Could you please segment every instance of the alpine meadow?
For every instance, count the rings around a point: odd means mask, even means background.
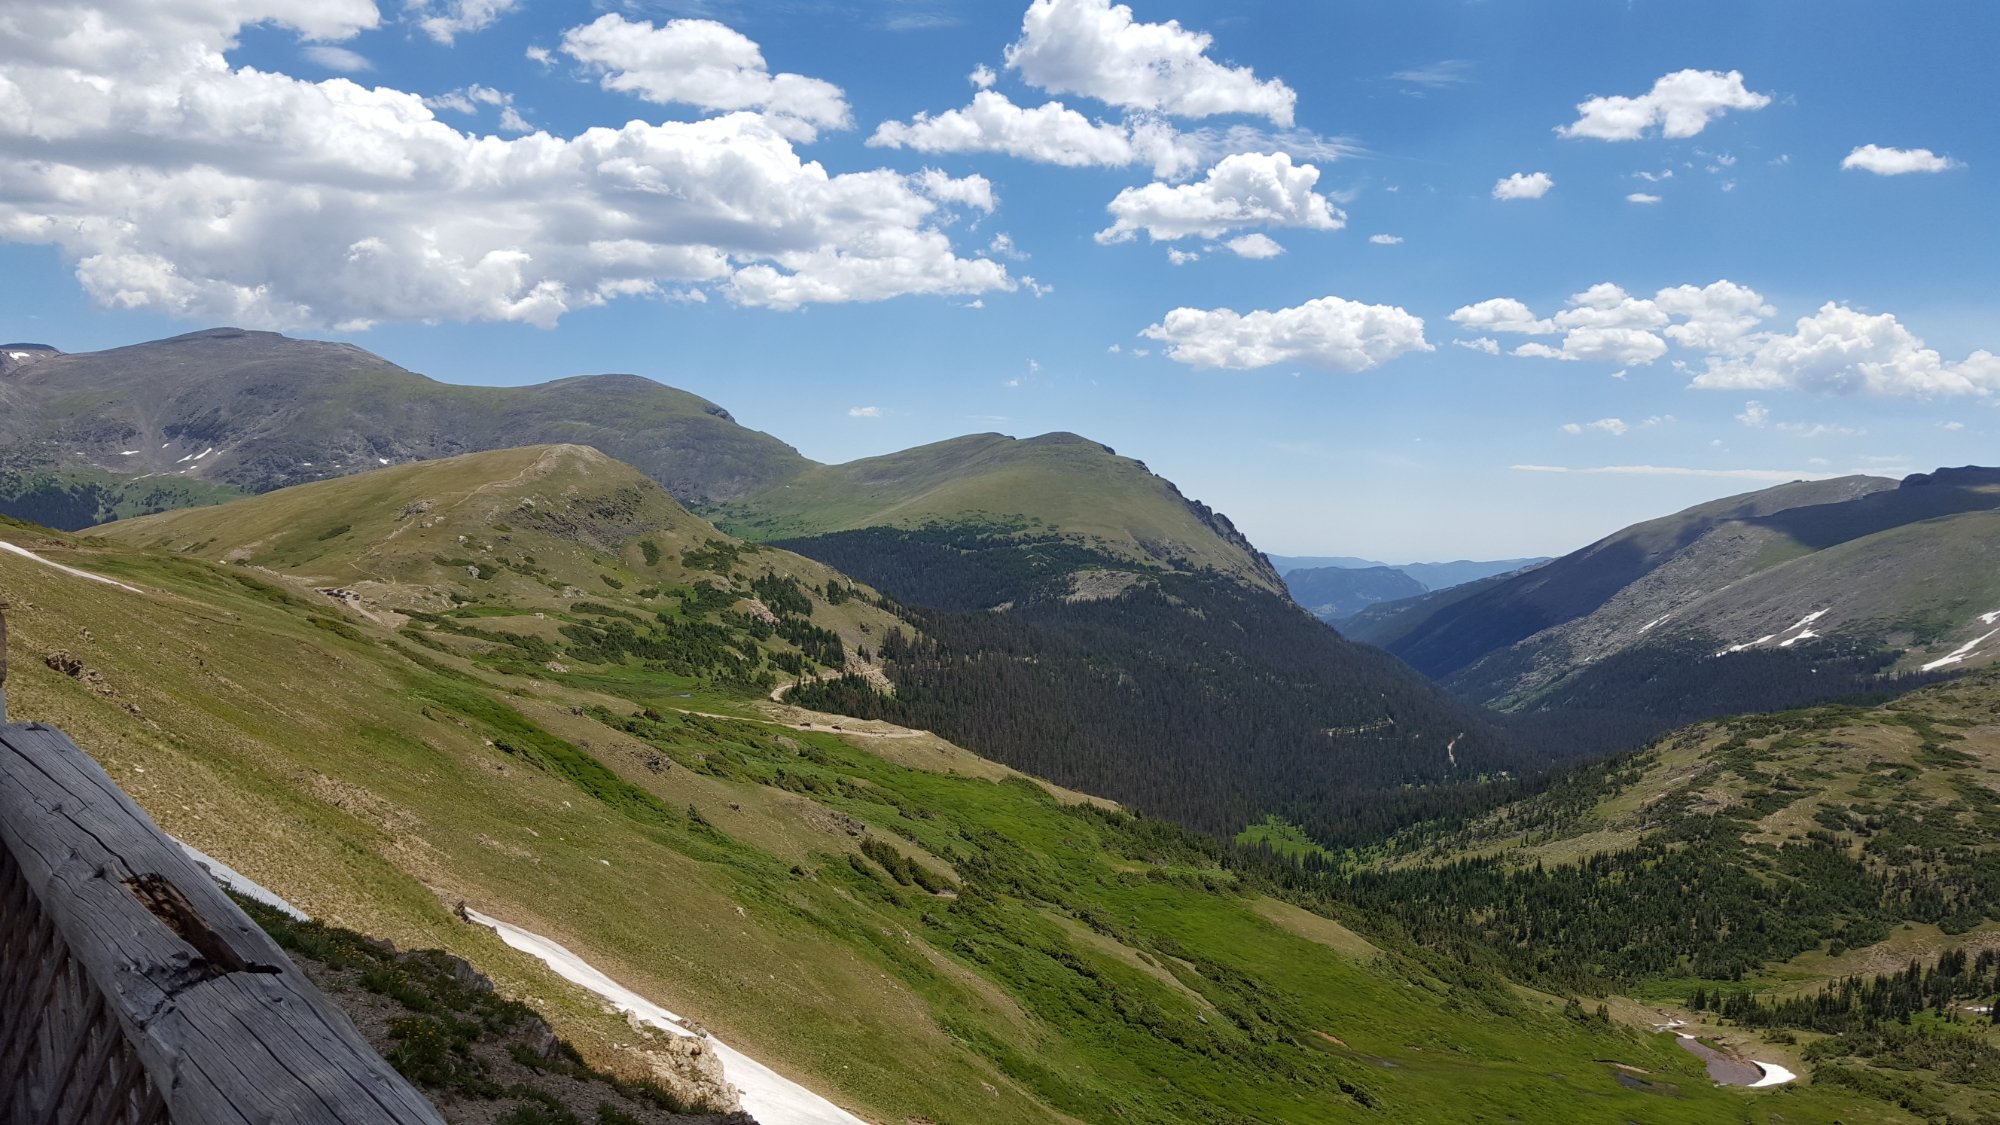
[[[806,0],[537,5],[507,0],[7,0],[1,15],[0,351],[0,1119],[78,1125],[1503,1125],[2000,1125],[2000,244],[1987,78],[2000,12],[1974,0],[1625,3]]]

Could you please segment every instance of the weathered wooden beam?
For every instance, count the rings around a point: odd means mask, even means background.
[[[377,1055],[343,1014],[330,1004],[281,951],[92,760],[58,731],[35,724],[0,726],[0,839],[62,943],[100,993],[176,1125],[444,1125],[436,1110]]]
[[[6,618],[7,611],[11,608],[8,600],[0,597],[0,725],[7,723],[6,706],[7,702],[6,687],[8,675],[8,634]]]

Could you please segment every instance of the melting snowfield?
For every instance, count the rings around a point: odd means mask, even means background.
[[[1797,1076],[1788,1069],[1778,1064],[1744,1059],[1717,1049],[1684,1032],[1676,1031],[1677,1039],[1682,1048],[1703,1059],[1708,1076],[1719,1084],[1752,1088],[1765,1088],[1781,1085],[1795,1080]]]
[[[1810,613],[1791,626],[1776,633],[1764,635],[1752,641],[1729,646],[1716,654],[1718,656],[1731,654],[1767,644],[1782,637],[1787,638],[1779,642],[1778,647],[1789,648],[1798,642],[1816,638],[1821,635],[1808,628],[1830,610],[1823,608]]]
[[[309,916],[281,897],[232,868],[175,837],[174,842],[221,886],[242,896],[272,907],[299,921],[310,921]]]
[[[740,1091],[743,1109],[763,1125],[867,1125],[860,1119],[708,1035],[707,1040],[722,1063],[726,1079]],[[470,921],[493,928],[506,944],[541,960],[561,977],[589,990],[642,1023],[677,1036],[690,1037],[695,1035],[677,1015],[620,985],[559,944],[467,907],[463,912]]]
[[[1923,665],[1920,670],[1926,672],[1932,671],[1974,658],[1979,654],[1975,651],[1989,639],[2000,633],[2000,629],[1996,629],[1965,643],[1945,656]],[[1981,615],[1980,622],[1991,625],[1996,617],[2000,617],[2000,612]]]
[[[56,563],[9,542],[0,539],[0,550],[20,556],[67,574],[77,577],[109,585],[133,593],[145,593],[142,590],[107,577]]]

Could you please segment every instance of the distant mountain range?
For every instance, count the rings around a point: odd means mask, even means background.
[[[1664,722],[1804,702],[1849,690],[1883,672],[1921,674],[1966,668],[2000,653],[2000,470],[1968,466],[1894,480],[1864,476],[1788,484],[1712,502],[1631,527],[1535,569],[1368,610],[1345,623],[1349,636],[1381,645],[1468,698],[1512,709],[1636,709]]]
[[[1391,565],[1353,557],[1297,557],[1270,555],[1271,564],[1283,575],[1285,584],[1299,604],[1324,621],[1336,625],[1373,606],[1397,602],[1499,574],[1507,574],[1548,560],[1542,558]]]
[[[1537,557],[1486,561],[1460,560],[1448,562],[1421,562],[1394,564],[1354,557],[1303,557],[1268,555],[1269,560],[1282,576],[1298,571],[1326,569],[1360,570],[1384,568],[1400,572],[1418,583],[1424,591],[1442,590],[1498,574],[1503,574],[1548,561],[1547,557]]]

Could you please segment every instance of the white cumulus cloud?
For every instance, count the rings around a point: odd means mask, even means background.
[[[1376,245],[1399,245],[1405,240],[1400,236],[1383,233],[1370,235],[1369,242]]]
[[[1959,161],[1937,155],[1927,148],[1903,149],[1868,144],[1854,149],[1842,160],[1842,170],[1860,170],[1882,175],[1897,175],[1915,173],[1934,173],[1962,167]]]
[[[1656,204],[1662,201],[1662,197],[1655,194],[1640,192],[1634,192],[1628,194],[1625,198],[1627,202],[1638,204]]]
[[[1154,183],[1121,191],[1107,207],[1116,221],[1094,237],[1102,244],[1128,241],[1143,229],[1156,242],[1192,236],[1216,238],[1231,230],[1259,226],[1336,230],[1345,225],[1345,215],[1314,189],[1321,173],[1311,164],[1294,165],[1289,155],[1281,153],[1241,153],[1228,156],[1212,167],[1201,181],[1180,185]]]
[[[1141,163],[1150,164],[1156,177],[1174,178],[1191,169],[1201,158],[1199,151],[1164,121],[1149,117],[1118,123],[1094,121],[1056,100],[1033,108],[1018,106],[1000,91],[980,90],[968,106],[936,114],[918,113],[910,122],[892,121],[882,122],[866,142],[875,147],[907,148],[926,153],[996,152],[1054,165],[1118,167]]]
[[[877,406],[870,405],[868,406],[859,406],[850,408],[847,412],[850,417],[871,419],[881,417],[883,411]]]
[[[1693,358],[1673,360],[1676,368],[1696,370],[1691,385],[1701,389],[1794,390],[1817,393],[1925,396],[2000,393],[2000,357],[1981,349],[1954,363],[1926,345],[1890,314],[1866,314],[1835,302],[1827,302],[1814,315],[1798,319],[1790,333],[1762,327],[1776,311],[1757,291],[1725,279],[1703,286],[1686,285],[1663,288],[1650,297],[1634,297],[1615,284],[1601,283],[1570,297],[1567,308],[1540,318],[1523,301],[1497,297],[1462,307],[1451,314],[1452,321],[1474,330],[1563,336],[1555,345],[1535,340],[1512,349],[1515,356],[1604,362],[1627,366],[1650,364],[1678,346]],[[1759,426],[1769,413],[1753,401],[1740,420]],[[1837,434],[1839,427],[1800,423],[1796,432]]]
[[[2000,356],[1979,349],[1960,362],[1951,362],[1914,335],[1891,314],[1867,314],[1830,301],[1812,315],[1797,320],[1794,332],[1767,334],[1742,354],[1711,358],[1708,367],[1692,383],[1700,388],[1762,390],[1781,389],[1834,394],[1931,395],[1990,394],[2000,390]]]
[[[1251,233],[1226,241],[1223,245],[1237,256],[1252,259],[1268,259],[1284,254],[1284,247],[1268,236],[1261,233]]]
[[[1492,197],[1497,200],[1541,199],[1555,184],[1549,173],[1539,171],[1526,174],[1517,172],[1497,181],[1492,190]]]
[[[1127,109],[1151,111],[1195,118],[1226,114],[1262,116],[1283,127],[1292,124],[1296,93],[1279,80],[1259,80],[1249,68],[1224,66],[1206,56],[1213,37],[1184,28],[1177,22],[1137,23],[1129,6],[1102,0],[1034,0],[1024,16],[1021,37],[1005,50],[1005,63],[1031,84],[1054,93],[1078,94]]]
[[[434,5],[427,0],[410,0],[407,6],[422,30],[439,44],[451,45],[458,35],[482,30],[519,6],[519,0],[445,0]]]
[[[877,169],[838,174],[800,156],[784,129],[765,113],[736,112],[697,121],[630,122],[562,138],[538,131],[514,138],[471,135],[443,122],[418,94],[336,78],[317,83],[228,63],[225,54],[245,26],[274,23],[317,41],[339,41],[380,22],[368,0],[16,0],[5,9],[11,56],[0,78],[0,149],[36,152],[36,160],[0,163],[0,241],[56,246],[93,299],[106,306],[261,327],[352,326],[383,320],[510,320],[548,326],[568,312],[622,298],[696,299],[705,291],[756,306],[876,300],[907,294],[972,295],[1026,285],[995,260],[958,256],[943,229],[959,207],[983,208],[992,190],[983,180]]]
[[[1579,120],[1557,129],[1559,136],[1619,141],[1639,139],[1655,128],[1666,138],[1684,138],[1699,134],[1713,119],[1730,110],[1757,110],[1770,104],[1771,96],[1746,89],[1742,73],[1686,69],[1660,77],[1649,92],[1635,97],[1619,96],[1596,96],[1578,104]]]
[[[1631,428],[1627,423],[1617,417],[1609,417],[1586,423],[1569,423],[1562,426],[1563,432],[1578,436],[1588,430],[1592,430],[1612,436],[1622,436]]]
[[[1283,363],[1294,363],[1341,372],[1362,372],[1407,352],[1434,350],[1424,337],[1424,321],[1399,307],[1367,304],[1329,295],[1292,308],[1239,314],[1230,309],[1176,308],[1140,334],[1165,344],[1168,358],[1201,369],[1247,370]]]
[[[561,50],[600,76],[603,88],[628,93],[658,104],[681,103],[716,111],[759,110],[811,126],[845,128],[852,122],[842,90],[830,82],[791,73],[771,74],[757,44],[737,31],[713,20],[678,19],[659,26],[612,13],[564,32]]]
[[[1449,317],[1452,321],[1468,328],[1479,330],[1527,334],[1548,334],[1556,331],[1552,320],[1537,317],[1525,303],[1513,298],[1494,298],[1456,309]]]
[[[301,54],[310,61],[326,69],[342,73],[355,73],[372,69],[372,63],[364,56],[352,50],[329,44],[309,44],[302,49]]]

